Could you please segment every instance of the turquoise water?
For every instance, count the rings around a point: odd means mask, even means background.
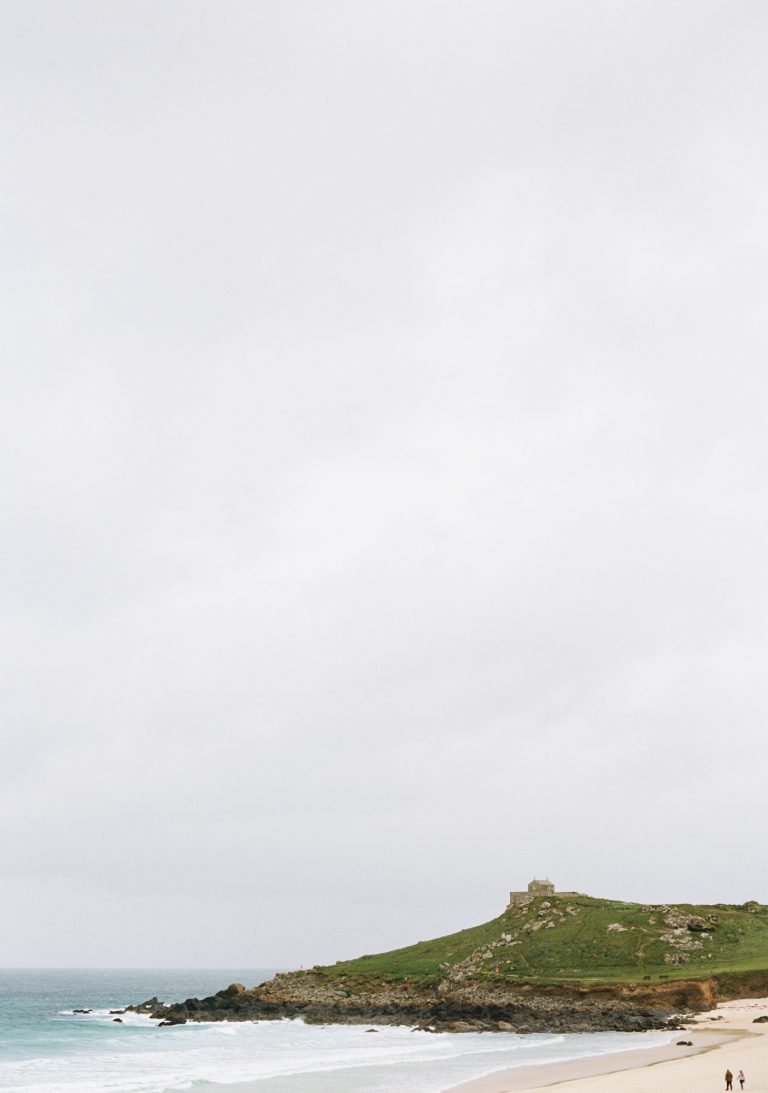
[[[603,1033],[562,1035],[466,1034],[431,1034],[404,1027],[378,1027],[375,1033],[363,1026],[313,1026],[297,1021],[192,1024],[162,1029],[146,1017],[126,1013],[119,1025],[108,1011],[157,995],[163,1002],[207,995],[236,980],[252,986],[273,974],[269,969],[225,969],[197,971],[127,970],[0,970],[0,1092],[5,1093],[158,1093],[170,1089],[222,1090],[223,1084],[253,1080],[255,1093],[437,1093],[462,1081],[502,1068],[532,1065],[669,1043],[670,1033]],[[88,1015],[74,1015],[74,1008],[92,1009]]]
[[[157,995],[163,1001],[210,994],[233,981],[254,984],[272,976],[273,969],[169,970],[74,970],[0,969],[0,1090],[48,1091],[99,1089],[164,1089],[165,1076],[141,1073],[154,1067],[172,1073],[174,1068],[160,1057],[167,1054],[167,1046],[150,1022],[116,1025],[107,1011]],[[89,1008],[99,1012],[88,1017],[72,1014],[74,1008]],[[134,1075],[119,1074],[121,1063]]]

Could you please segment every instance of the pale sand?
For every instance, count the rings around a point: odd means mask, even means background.
[[[714,1012],[700,1015],[680,1033],[676,1033],[670,1046],[560,1063],[500,1071],[454,1087],[445,1093],[515,1093],[520,1090],[546,1089],[548,1093],[650,1093],[722,1093],[725,1088],[724,1073],[729,1067],[734,1076],[734,1093],[740,1093],[736,1075],[743,1069],[746,1078],[745,1093],[768,1093],[768,1024],[753,1024],[754,1018],[768,1013],[768,998],[722,1003]],[[676,1047],[677,1039],[693,1040],[692,1048]]]

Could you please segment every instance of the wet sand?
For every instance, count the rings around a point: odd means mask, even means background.
[[[691,1089],[703,1093],[721,1093],[725,1088],[724,1073],[729,1068],[734,1076],[735,1093],[739,1093],[739,1085],[735,1079],[740,1069],[746,1073],[745,1093],[766,1093],[768,1089],[768,1024],[754,1024],[754,1017],[768,1013],[768,998],[725,1003],[710,1013],[701,1015],[678,1034],[669,1046],[542,1066],[502,1070],[451,1088],[445,1093],[515,1093],[520,1090],[543,1090],[567,1093],[684,1093]],[[693,1041],[693,1047],[677,1047],[675,1041],[682,1039]]]

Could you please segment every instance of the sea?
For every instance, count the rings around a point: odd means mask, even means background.
[[[272,969],[140,970],[74,970],[0,969],[0,1092],[5,1093],[159,1093],[192,1089],[196,1093],[227,1093],[226,1084],[251,1081],[255,1093],[440,1093],[456,1084],[504,1068],[548,1063],[667,1044],[670,1033],[511,1034],[507,1033],[435,1034],[390,1026],[306,1025],[297,1020],[236,1023],[216,1022],[160,1028],[150,1018],[126,1013],[118,1023],[109,1011],[155,996],[166,1002],[210,994],[235,981],[251,986],[272,976]],[[91,1009],[89,1014],[75,1014],[74,1009]]]

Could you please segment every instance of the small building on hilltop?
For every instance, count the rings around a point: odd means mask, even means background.
[[[556,894],[555,885],[548,878],[544,880],[534,878],[528,885],[527,891],[510,892],[509,906],[513,906],[522,902],[532,897],[543,896],[553,896]]]
[[[527,891],[510,892],[509,907],[521,904],[534,898],[544,896],[562,898],[562,897],[571,898],[578,897],[583,894],[573,891],[563,891],[557,892],[554,883],[547,878],[543,880],[535,878],[528,883]]]
[[[548,878],[544,880],[534,879],[528,884],[528,893],[534,895],[555,895],[555,885]]]

